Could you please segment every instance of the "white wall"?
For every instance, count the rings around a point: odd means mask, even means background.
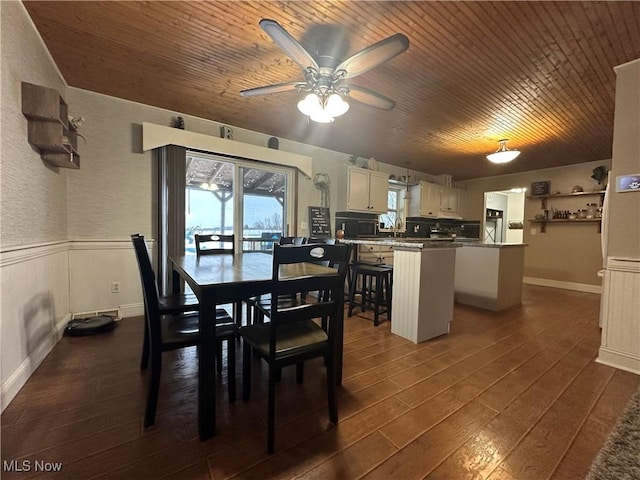
[[[0,5],[1,59],[1,112],[2,132],[0,172],[0,286],[0,381],[1,387],[0,408],[4,408],[55,344],[69,316],[67,205],[67,170],[52,168],[42,161],[39,154],[27,143],[27,121],[21,112],[21,82],[25,81],[58,89],[65,97],[66,87],[21,2],[2,1]]]
[[[556,223],[547,226],[546,233],[542,233],[539,224],[528,223],[537,214],[543,213],[540,199],[525,198],[523,242],[528,245],[525,249],[525,281],[549,286],[594,292],[601,292],[601,279],[597,273],[602,268],[601,237],[596,223],[570,224]],[[610,168],[611,160],[600,161],[531,171],[515,174],[483,178],[463,182],[467,187],[469,219],[481,219],[483,215],[483,192],[502,191],[517,187],[525,187],[529,189],[532,182],[541,181],[551,181],[551,191],[569,193],[574,185],[579,184],[588,192],[601,188],[591,177],[593,169],[601,165]],[[550,200],[549,204],[558,209],[574,210],[585,207],[586,202],[598,201],[597,197],[577,196]]]
[[[600,316],[602,323],[602,340],[598,358],[598,362],[640,374],[640,192],[618,193],[612,188],[609,197],[607,247],[607,267],[604,273],[604,288]],[[615,178],[619,175],[640,173],[640,58],[616,68],[616,99],[612,167],[610,185],[615,186]]]
[[[505,226],[507,228],[505,240],[508,243],[523,243],[523,229],[508,229],[509,222],[524,222],[525,218],[524,219],[525,192],[507,192],[508,202],[506,215]]]

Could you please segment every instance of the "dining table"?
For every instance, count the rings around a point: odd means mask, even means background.
[[[271,252],[246,252],[242,253],[208,255],[200,256],[187,254],[170,256],[172,268],[172,287],[175,292],[179,291],[182,279],[186,282],[199,300],[199,323],[200,339],[198,355],[198,427],[200,440],[207,440],[215,435],[216,425],[216,347],[215,314],[216,306],[243,300],[270,292],[273,276],[273,258]],[[312,275],[335,274],[335,269],[316,263],[281,265],[280,278]],[[335,333],[335,377],[338,385],[342,382],[343,332],[344,313],[343,308],[339,308],[337,317],[330,320]]]

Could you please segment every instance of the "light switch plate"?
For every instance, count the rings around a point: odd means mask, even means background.
[[[535,228],[531,228],[530,233],[532,235],[536,235],[536,233],[537,229]]]

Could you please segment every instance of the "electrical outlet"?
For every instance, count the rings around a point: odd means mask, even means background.
[[[536,235],[537,231],[537,229],[535,228],[531,228],[530,233],[532,235]]]
[[[308,222],[302,221],[300,224],[301,229],[306,230],[308,227]]]
[[[111,293],[120,293],[120,282],[112,282],[111,287]]]

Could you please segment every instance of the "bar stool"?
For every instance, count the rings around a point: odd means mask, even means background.
[[[349,290],[349,301],[348,316],[352,316],[353,308],[359,307],[363,313],[367,307],[374,309],[374,326],[379,326],[379,315],[386,313],[389,320],[391,320],[392,290],[392,285],[393,267],[388,265],[375,265],[359,263],[352,264],[351,282]],[[356,304],[355,298],[356,294],[360,294],[360,304]],[[360,289],[357,288],[360,279]]]

